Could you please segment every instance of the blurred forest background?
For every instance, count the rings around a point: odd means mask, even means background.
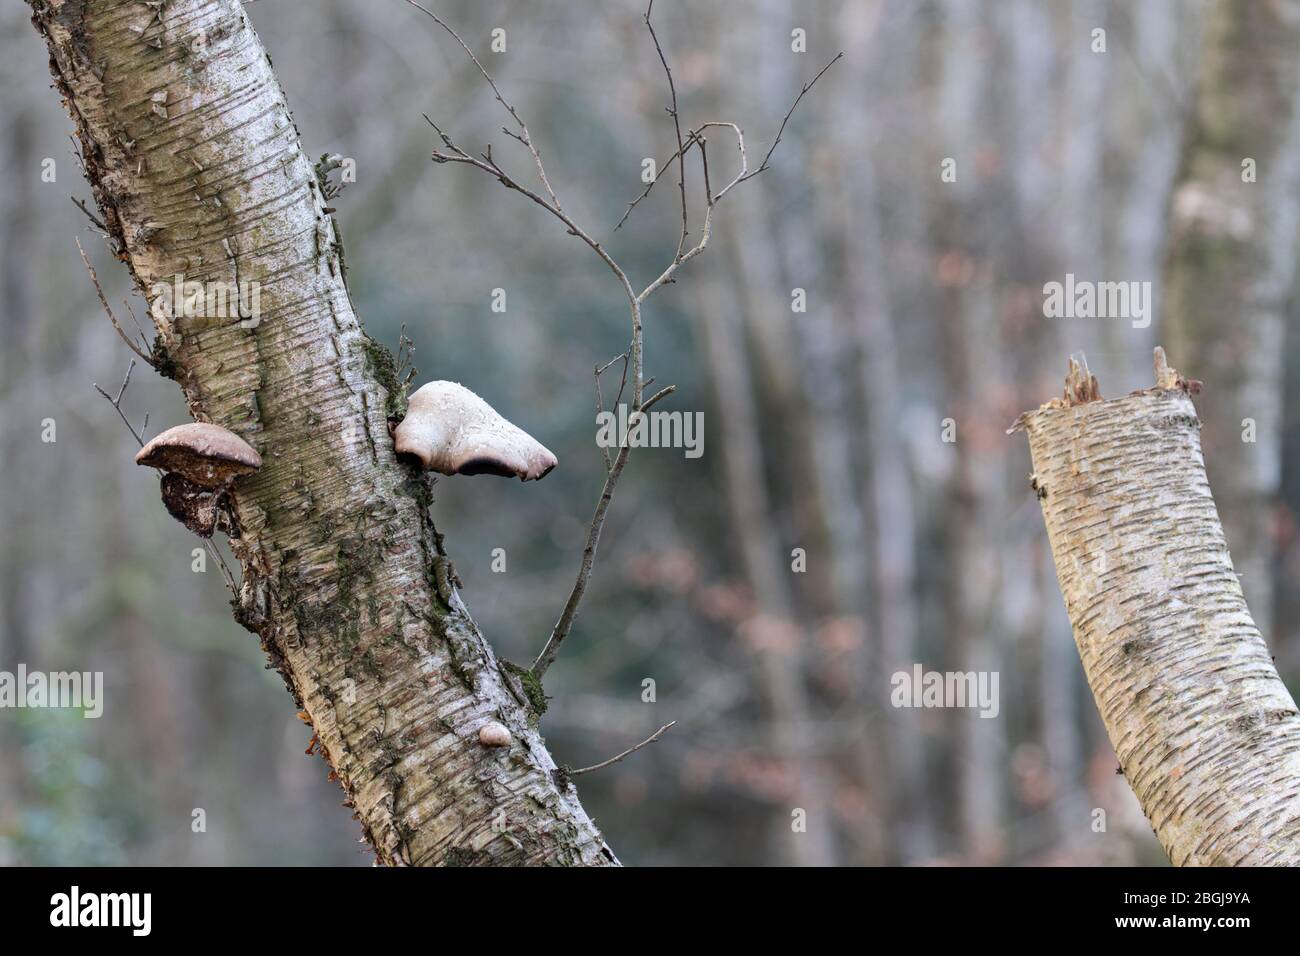
[[[705,412],[704,456],[657,448],[634,453],[607,526],[589,600],[546,685],[553,698],[542,727],[556,760],[577,767],[601,761],[676,719],[661,742],[579,782],[582,799],[624,861],[637,864],[1163,864],[1164,858],[1114,761],[1077,659],[1035,499],[1025,438],[1003,433],[1018,413],[1060,393],[1067,355],[1082,348],[1108,397],[1152,384],[1151,346],[1165,343],[1173,365],[1208,384],[1199,401],[1210,477],[1249,602],[1292,689],[1300,679],[1296,578],[1300,573],[1300,337],[1293,332],[1298,123],[1291,48],[1240,49],[1241,16],[1287,4],[1080,0],[660,1],[655,22],[674,71],[684,122],[736,120],[761,158],[799,87],[841,48],[847,55],[800,105],[768,172],[736,189],[718,211],[713,245],[648,305],[646,372],[679,389],[661,408]],[[195,540],[160,507],[154,476],[133,465],[134,441],[90,383],[116,388],[129,357],[99,309],[72,240],[81,235],[114,302],[128,295],[126,277],[68,197],[90,198],[25,4],[0,9],[0,350],[3,462],[0,466],[0,669],[103,670],[107,697],[101,720],[55,710],[0,710],[0,863],[369,864],[358,832],[254,638],[233,623],[218,569],[190,570]],[[272,57],[308,152],[355,158],[357,179],[338,200],[353,298],[370,332],[394,348],[403,323],[415,341],[418,380],[461,380],[557,452],[561,466],[540,485],[483,478],[441,479],[432,511],[465,582],[464,599],[500,655],[524,663],[539,651],[568,593],[604,472],[595,440],[592,370],[626,346],[626,301],[603,265],[530,202],[469,168],[433,165],[426,112],[467,148],[493,142],[496,157],[527,178],[527,153],[500,133],[503,114],[463,53],[433,23],[401,2],[259,0],[246,8]],[[641,187],[641,160],[672,153],[666,84],[637,1],[433,0],[482,58],[530,125],[564,205],[645,284],[670,261],[680,219],[674,172],[615,234],[610,230]],[[916,661],[931,670],[998,671],[1001,711],[892,709],[889,676]],[[1043,283],[1079,279],[1153,282],[1155,321],[1044,318]],[[175,385],[138,368],[124,406],[154,432],[189,419]],[[1259,160],[1258,183],[1230,177],[1177,199],[1201,148]],[[1196,230],[1253,189],[1226,268]],[[1232,121],[1198,138],[1204,103]],[[711,157],[716,183],[735,154],[718,140]],[[1265,32],[1277,45],[1294,41],[1295,22]],[[1215,281],[1194,289],[1178,259]],[[495,27],[506,29],[507,53],[488,51]],[[808,832],[792,833],[792,809],[807,810]],[[1242,417],[1257,421],[1257,442],[1241,441]],[[191,833],[192,809],[206,810],[207,832]],[[791,52],[793,29],[806,30],[807,53]],[[941,182],[943,159],[956,159],[957,182]],[[41,182],[44,158],[56,159],[57,182]],[[57,421],[57,442],[41,442],[45,418]],[[807,572],[791,571],[794,548],[807,553]],[[507,290],[506,312],[491,311],[495,288]],[[493,573],[494,548],[505,548],[507,572]]]

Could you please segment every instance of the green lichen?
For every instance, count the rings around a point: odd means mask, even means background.
[[[362,346],[367,371],[385,391],[385,413],[388,418],[403,418],[406,411],[406,394],[398,379],[396,362],[391,352],[382,344],[363,332]]]
[[[502,661],[502,667],[517,679],[518,684],[526,697],[533,714],[534,718],[539,718],[546,712],[548,699],[545,693],[541,679],[530,669],[522,667],[509,661]]]

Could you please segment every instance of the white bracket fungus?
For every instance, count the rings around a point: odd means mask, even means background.
[[[393,432],[397,453],[417,456],[426,469],[445,474],[515,476],[524,481],[541,479],[557,465],[555,455],[525,432],[502,417],[483,399],[460,384],[447,381],[436,381],[424,385],[409,397],[407,415]]]

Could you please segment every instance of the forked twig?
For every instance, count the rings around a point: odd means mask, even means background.
[[[121,408],[121,402],[129,383],[136,361],[132,359],[129,363],[122,383],[116,397],[111,396],[96,383],[92,383],[93,387],[112,405],[134,438],[141,447],[145,444],[144,435],[147,431],[149,416],[147,412],[139,432],[132,425]]]
[[[75,197],[70,197],[73,204],[79,208],[92,224],[100,230],[103,236],[108,237],[109,233],[106,225],[90,212],[84,201],[80,200]]]
[[[685,179],[685,151],[678,108],[676,91],[670,67],[651,21],[651,16],[654,0],[649,0],[644,21],[665,72],[669,89],[671,102],[668,111],[673,119],[676,137],[679,174],[678,184],[681,202],[682,226],[676,257],[679,261],[684,251],[689,232],[687,198]]]
[[[502,130],[523,144],[530,152],[537,168],[538,174],[552,202],[558,211],[561,207],[559,200],[548,179],[539,153],[532,141],[528,128],[513,106],[504,98],[494,80],[467,44],[448,24],[435,14],[414,0],[405,1],[429,17],[456,40],[490,86],[496,98],[519,126],[520,134],[515,134],[506,129]]]
[[[504,126],[502,132],[523,144],[531,154],[545,195],[515,179],[494,157],[490,143],[476,157],[461,147],[427,115],[423,116],[441,140],[443,148],[432,150],[431,157],[435,163],[458,163],[478,169],[542,207],[564,225],[568,234],[581,239],[613,272],[628,299],[632,328],[629,349],[595,371],[597,411],[604,410],[600,374],[621,358],[625,364],[616,405],[620,402],[630,374],[632,390],[631,407],[633,415],[640,416],[676,389],[672,386],[661,389],[646,401],[644,392],[650,382],[644,375],[642,305],[659,288],[674,281],[680,267],[704,251],[710,241],[714,209],[733,187],[763,171],[801,99],[843,54],[837,55],[802,88],[781,123],[777,136],[757,170],[749,171],[743,130],[735,123],[716,121],[703,123],[683,135],[674,80],[665,54],[651,21],[654,0],[649,0],[644,20],[667,77],[677,148],[667,163],[678,160],[678,182],[682,205],[682,229],[671,263],[638,294],[624,269],[592,235],[563,210],[547,176],[542,159],[520,114],[503,96],[494,79],[456,31],[435,14],[413,0],[405,1],[433,20],[461,46],[518,128],[518,133]],[[601,448],[607,475],[590,524],[578,575],[551,634],[531,669],[539,680],[557,656],[561,644],[571,630],[592,573],[596,551],[608,509],[632,448],[622,440],[616,456]],[[735,135],[741,164],[735,176],[717,193],[713,193],[704,132],[714,128],[728,129]],[[685,155],[694,145],[699,147],[705,184],[705,212],[699,240],[687,249],[689,227],[685,180]],[[653,182],[629,205],[618,227],[649,192]]]

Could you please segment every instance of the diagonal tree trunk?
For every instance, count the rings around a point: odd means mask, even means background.
[[[32,0],[33,22],[49,46],[51,71],[73,119],[94,197],[117,252],[143,293],[179,274],[189,281],[260,282],[260,323],[242,328],[240,318],[160,320],[154,366],[180,384],[194,417],[224,425],[258,448],[265,465],[235,487],[233,511],[241,533],[231,543],[244,571],[235,618],[258,637],[315,733],[381,863],[597,864],[618,862],[550,758],[536,729],[541,693],[496,659],[453,588],[442,542],[427,513],[427,480],[396,461],[386,425],[405,403],[389,354],[363,332],[346,289],[342,243],[267,56],[238,0],[190,0],[132,4],[95,0]],[[514,738],[508,747],[484,748],[476,734],[489,719],[506,724]]]
[[[1206,477],[1199,436],[1200,423],[1184,382],[1167,369],[1154,388],[1109,401],[1054,400],[1016,422],[1028,432],[1034,467],[1033,484],[1040,498],[1059,581],[1087,677],[1122,769],[1170,859],[1176,865],[1298,865],[1300,855],[1300,713],[1273,666],[1268,650],[1247,608]]]

